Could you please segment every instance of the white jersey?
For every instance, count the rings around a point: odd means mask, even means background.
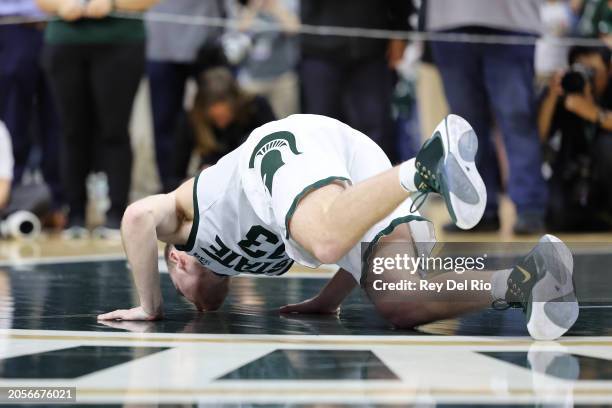
[[[218,274],[231,275],[242,273],[277,275],[286,272],[294,261],[309,267],[318,267],[320,263],[291,238],[287,228],[301,198],[312,190],[334,182],[352,184],[373,176],[391,167],[390,162],[379,147],[365,135],[336,120],[316,115],[292,115],[287,118],[269,123],[254,130],[244,144],[220,160],[217,164],[202,171],[194,182],[194,222],[188,242],[176,248],[185,251],[198,259],[201,264]],[[372,228],[364,237],[363,241],[371,242],[392,231],[398,224],[413,221],[409,225],[419,241],[433,241],[433,233],[430,225],[409,209],[411,203],[408,199],[390,215]],[[361,270],[361,246],[357,245],[338,263],[359,281]]]
[[[239,160],[244,147],[240,147],[224,157],[215,165],[205,169],[194,179],[194,222],[188,242],[185,246],[177,246],[177,249],[186,251],[198,259],[202,265],[221,275],[233,275],[244,272],[248,273],[277,275],[286,272],[293,262],[286,253],[284,243],[276,227],[264,221],[257,215],[246,196],[239,170]]]

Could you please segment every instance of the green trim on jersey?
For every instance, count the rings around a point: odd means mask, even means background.
[[[299,202],[305,195],[314,190],[323,187],[332,183],[336,181],[345,181],[350,182],[350,179],[342,176],[331,176],[324,179],[318,181],[304,188],[294,199],[291,206],[288,211],[285,218],[286,236],[289,239],[289,225],[290,221],[293,216]]]
[[[378,233],[377,234],[370,243],[362,256],[362,270],[360,282],[360,286],[364,287],[365,283],[365,277],[366,265],[370,257],[375,246],[382,237],[390,234],[394,231],[397,226],[414,221],[423,221],[430,222],[429,220],[421,216],[411,215],[406,216],[393,219],[389,225]]]
[[[186,252],[190,252],[193,248],[195,244],[196,239],[199,226],[199,222],[200,216],[197,196],[197,192],[198,180],[201,173],[200,173],[194,178],[193,195],[194,217],[187,243],[183,245],[175,245],[175,248],[180,251]]]

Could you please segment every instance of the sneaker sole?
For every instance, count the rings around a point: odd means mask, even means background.
[[[476,167],[475,159],[478,148],[478,142],[477,137],[470,124],[465,119],[453,114],[447,116],[443,122],[438,125],[434,134],[438,134],[442,141],[444,148],[444,159],[442,171],[443,175],[442,179],[444,184],[442,191],[447,203],[448,209],[454,223],[461,229],[467,230],[476,226],[483,216],[487,200],[486,187]]]
[[[559,282],[550,272],[534,285],[531,296],[530,311],[528,318],[527,328],[531,336],[537,340],[553,340],[559,338],[569,330],[577,320],[579,313],[579,305],[576,298],[573,280],[573,257],[568,247],[559,239],[552,235],[545,235],[540,239],[540,243],[545,243],[552,246],[558,260],[563,266],[566,279],[565,283]],[[532,300],[542,298],[550,286],[562,284],[561,291],[563,295],[550,301],[543,302]]]

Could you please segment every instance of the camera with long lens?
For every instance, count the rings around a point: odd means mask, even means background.
[[[580,63],[574,63],[561,79],[561,85],[566,94],[583,93],[588,83],[590,83],[593,88],[595,73],[593,69]]]
[[[41,225],[40,221],[36,215],[28,211],[18,211],[11,214],[3,220],[0,220],[0,238],[32,239],[37,237],[41,231]]]

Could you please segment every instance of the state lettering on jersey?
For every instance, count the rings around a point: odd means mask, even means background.
[[[237,245],[243,253],[242,254],[232,250],[217,234],[215,237],[215,243],[205,247],[200,247],[201,251],[214,261],[227,268],[233,269],[237,272],[242,273],[278,275],[285,273],[294,262],[286,256],[285,247],[277,235],[259,225],[250,228],[244,239],[238,242]],[[201,256],[195,256],[205,266],[210,265],[211,261]]]

